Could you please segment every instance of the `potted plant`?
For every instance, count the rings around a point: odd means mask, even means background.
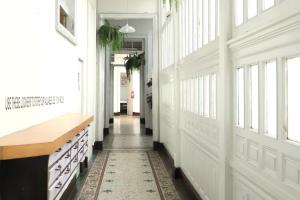
[[[127,77],[130,81],[130,75],[132,74],[133,70],[139,70],[141,66],[142,67],[145,63],[145,57],[144,53],[138,54],[137,52],[125,58],[125,64],[127,76]]]
[[[124,33],[119,32],[120,27],[118,26],[112,26],[109,22],[108,20],[104,20],[104,23],[97,32],[97,34],[100,46],[105,47],[109,47],[114,51],[120,50],[122,47],[124,39]]]

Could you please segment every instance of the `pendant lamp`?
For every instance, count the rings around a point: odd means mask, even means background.
[[[130,26],[128,23],[128,18],[127,21],[126,25],[125,25],[119,29],[119,32],[127,34],[130,33],[134,33],[136,31],[134,27]],[[127,10],[127,14],[128,12],[128,0],[126,0]]]

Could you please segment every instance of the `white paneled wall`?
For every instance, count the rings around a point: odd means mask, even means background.
[[[161,50],[160,75],[160,142],[164,143],[170,153],[174,158],[176,166],[181,168],[203,199],[252,200],[300,200],[300,129],[298,115],[300,111],[298,91],[300,70],[300,2],[295,0],[234,0],[228,1],[206,0],[181,0],[177,12],[174,5],[170,12],[161,5],[161,25],[160,29],[161,37],[160,46]]]

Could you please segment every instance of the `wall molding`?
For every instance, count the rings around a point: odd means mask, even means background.
[[[234,51],[240,50],[249,47],[257,45],[264,41],[279,37],[280,36],[300,28],[300,13],[298,13],[288,18],[283,19],[279,21],[274,22],[262,27],[256,29],[252,31],[232,39],[227,42],[228,45],[231,50]]]
[[[235,176],[241,176],[244,181],[248,183],[247,185],[251,186],[251,185],[266,193],[266,194],[274,199],[296,200],[299,198],[295,197],[300,194],[295,194],[296,196],[294,196],[290,195],[295,192],[293,192],[281,184],[276,183],[276,181],[271,181],[274,179],[269,179],[259,174],[254,170],[242,162],[238,161],[234,159],[230,163],[231,168],[232,166],[232,175]],[[291,191],[289,192],[286,191]]]

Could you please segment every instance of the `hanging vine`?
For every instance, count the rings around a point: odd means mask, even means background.
[[[97,34],[99,41],[100,46],[105,47],[109,47],[114,51],[120,50],[122,48],[124,39],[124,33],[119,32],[120,27],[118,26],[111,26],[108,20],[105,20],[104,23],[97,32]]]
[[[130,81],[130,75],[132,74],[133,70],[139,70],[141,66],[142,67],[145,63],[145,57],[144,53],[140,54],[138,54],[137,52],[132,55],[129,55],[129,56],[125,58],[125,64],[127,76],[127,77]]]

